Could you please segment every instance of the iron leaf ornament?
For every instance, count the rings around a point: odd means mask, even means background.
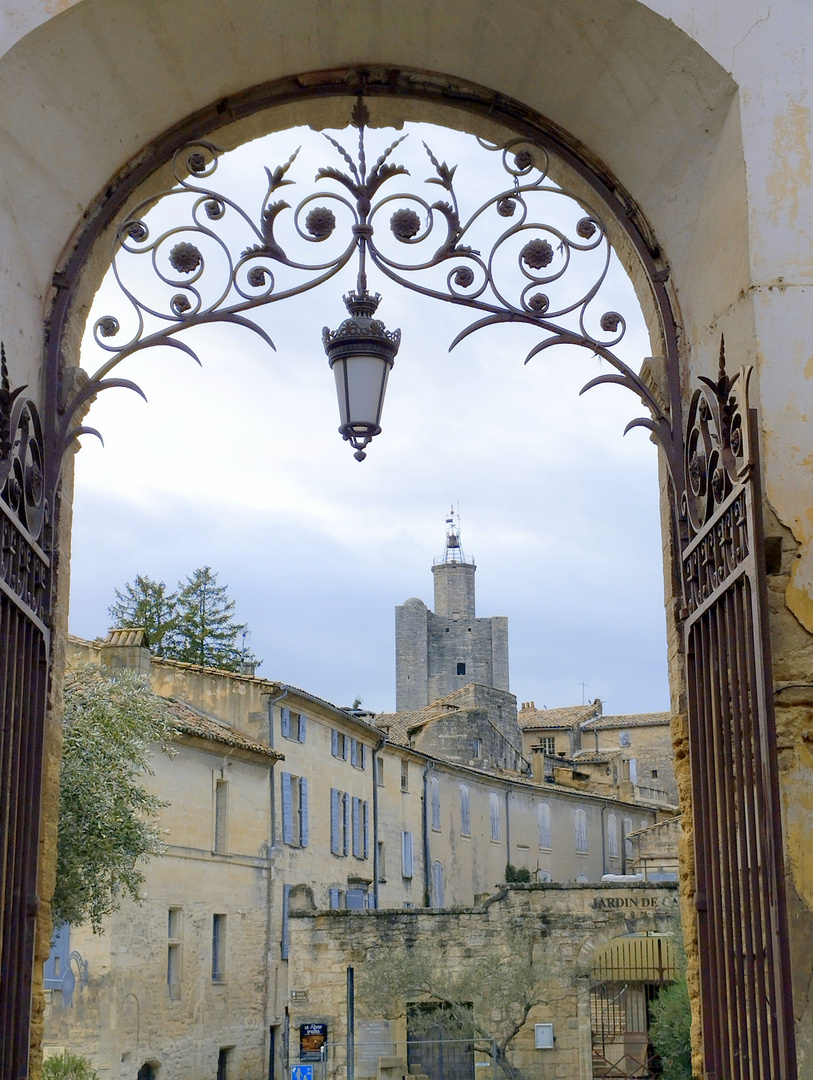
[[[673,459],[674,441],[669,419],[638,374],[613,352],[627,329],[622,313],[598,309],[598,294],[610,268],[611,248],[601,216],[549,178],[546,150],[519,136],[500,146],[477,139],[484,154],[499,154],[506,184],[466,217],[461,213],[456,166],[440,160],[424,142],[430,172],[423,183],[442,197],[434,199],[419,190],[396,190],[395,182],[411,174],[392,157],[408,135],[397,137],[368,168],[366,144],[370,113],[360,97],[351,114],[358,138],[355,156],[331,135],[322,133],[341,163],[319,167],[314,180],[315,189],[294,203],[278,196],[296,183],[291,174],[301,147],[276,167],[265,167],[267,183],[261,203],[252,213],[212,184],[223,150],[203,139],[176,152],[172,162],[174,187],[142,201],[117,228],[112,266],[124,309],[98,317],[93,327],[93,339],[106,358],[80,390],[62,402],[64,445],[88,430],[72,420],[100,390],[115,385],[139,390],[135,383],[107,377],[122,360],[149,347],[169,346],[200,360],[184,334],[194,328],[222,322],[250,329],[273,349],[271,337],[252,316],[272,304],[320,287],[357,258],[359,288],[366,290],[368,268],[412,291],[480,313],[452,342],[450,349],[480,328],[501,323],[524,323],[538,328],[541,337],[524,362],[557,344],[584,346],[610,364],[614,371],[592,380],[585,388],[615,382],[636,392],[649,414],[627,425],[648,427]],[[576,216],[575,226],[566,228],[534,214],[543,200],[561,200]],[[593,270],[587,288],[575,268],[581,259]],[[146,270],[132,285],[125,270],[133,263]],[[154,220],[174,222],[153,236]]]

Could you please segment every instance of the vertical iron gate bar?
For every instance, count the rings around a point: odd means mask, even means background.
[[[685,443],[687,484],[682,507],[690,532],[682,551],[685,610],[686,669],[693,799],[697,913],[706,1080],[794,1080],[796,1069],[784,887],[783,852],[770,658],[755,415],[747,401],[748,373],[727,377],[722,349],[719,376],[693,395]]]

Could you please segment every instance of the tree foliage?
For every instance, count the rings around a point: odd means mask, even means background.
[[[116,626],[121,628],[136,627],[145,628],[152,653],[160,657],[167,656],[172,649],[178,619],[177,606],[178,592],[169,592],[165,583],[156,581],[145,575],[137,575],[133,582],[125,584],[123,590],[115,589],[116,599],[108,610]]]
[[[138,902],[144,878],[138,863],[161,850],[161,843],[155,820],[162,803],[143,786],[142,778],[150,772],[150,749],[157,744],[168,752],[173,726],[166,702],[151,691],[145,678],[127,670],[111,676],[94,667],[88,666],[68,674],[65,689],[65,712],[60,793],[56,888],[52,904],[54,921],[78,924],[90,921],[94,932],[100,932],[103,918],[117,908],[121,890]]]
[[[650,1040],[663,1066],[663,1080],[692,1080],[691,1051],[691,1010],[685,971],[678,981],[664,988],[651,1006]]]
[[[534,943],[547,933],[546,925],[537,918],[532,924],[518,924],[493,945],[480,948],[460,964],[452,964],[436,943],[402,948],[383,948],[372,951],[359,973],[359,1004],[373,1016],[383,1016],[393,1019],[408,1015],[410,1031],[418,1033],[441,1025],[449,1039],[476,1039],[480,1049],[489,1054],[496,1053],[496,1063],[508,1080],[520,1080],[522,1074],[508,1059],[508,1046],[525,1024],[532,1009],[538,1005],[551,1002],[533,956]]]
[[[146,629],[151,651],[158,656],[230,671],[238,671],[243,663],[258,664],[258,660],[244,645],[248,632],[246,624],[235,622],[234,615],[235,602],[229,598],[227,587],[218,584],[218,575],[208,565],[195,570],[171,592],[163,582],[157,582],[145,575],[139,575],[121,590],[115,589],[116,600],[108,610],[117,627],[142,627]]]

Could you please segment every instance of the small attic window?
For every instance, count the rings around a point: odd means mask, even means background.
[[[446,633],[450,632],[449,631],[449,627],[446,627],[445,630]]]
[[[463,662],[457,662],[457,675],[466,675],[466,664]]]

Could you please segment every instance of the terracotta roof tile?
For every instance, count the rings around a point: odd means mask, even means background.
[[[531,707],[523,707],[518,714],[518,722],[521,729],[528,730],[551,728],[571,728],[595,716],[597,710],[600,706],[595,703],[550,709],[538,709]]]
[[[653,712],[646,713],[612,716],[600,716],[584,721],[581,725],[583,729],[622,729],[646,726],[668,725],[670,721],[670,712]]]
[[[172,714],[174,724],[180,732],[248,751],[276,760],[282,759],[283,755],[277,751],[216,719],[201,712],[184,702],[171,698],[165,699]]]
[[[135,647],[148,648],[149,644],[147,632],[145,628],[113,628],[108,631],[108,635],[102,645],[120,647]]]

